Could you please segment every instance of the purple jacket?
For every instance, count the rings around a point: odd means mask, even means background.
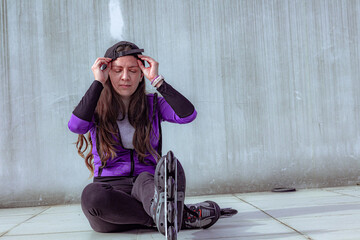
[[[109,159],[103,169],[100,168],[101,162],[96,145],[96,128],[94,120],[94,106],[90,107],[88,106],[96,104],[99,96],[91,93],[90,88],[72,114],[68,124],[69,129],[73,132],[79,134],[84,134],[90,131],[93,145],[92,151],[94,158],[94,177],[117,176],[136,176],[145,171],[155,174],[156,161],[152,155],[150,154],[144,159],[147,164],[139,162],[137,154],[134,149],[125,149],[120,141],[117,147],[117,156],[113,159]],[[189,123],[195,119],[197,114],[196,110],[192,107],[191,113],[189,116],[189,102],[192,106],[190,102],[168,84],[164,82],[157,90],[165,97],[159,97],[156,109],[157,109],[153,122],[153,132],[151,138],[151,146],[157,151],[159,151],[159,130],[161,127],[159,125],[161,121],[165,121],[182,124]],[[153,106],[154,94],[147,94],[149,114],[149,118],[150,120],[153,112]],[[97,90],[101,92],[102,88],[99,84],[95,83]],[[184,109],[188,108],[188,113],[184,115]],[[92,111],[91,121],[89,118],[89,111]],[[87,99],[91,98],[91,101],[84,101]]]

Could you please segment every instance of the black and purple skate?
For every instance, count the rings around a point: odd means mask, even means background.
[[[210,227],[216,223],[220,218],[230,217],[237,214],[237,210],[230,208],[220,208],[218,204],[212,201],[207,201],[199,203],[193,204],[189,204],[185,205],[185,211],[183,219],[183,224],[182,229],[192,229],[201,228],[205,229]]]
[[[185,194],[186,182],[184,170],[176,158],[170,150],[165,157],[164,155],[159,161],[156,168],[154,176],[155,187],[154,200],[151,206],[151,210],[152,216],[159,232],[163,234],[169,240],[176,240],[178,231],[180,230],[182,222]]]

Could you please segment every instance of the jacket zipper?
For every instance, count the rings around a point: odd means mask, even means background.
[[[121,147],[126,150],[130,150],[130,156],[131,164],[131,168],[129,176],[132,177],[134,173],[135,164],[134,161],[134,149],[131,149],[125,148],[122,142],[122,140],[119,128],[117,124],[116,125],[118,130],[118,134],[119,142]]]
[[[98,177],[101,177],[102,172],[104,167],[102,166],[100,166],[98,172]]]
[[[134,161],[134,151],[132,148],[130,151],[131,162],[131,166],[130,177],[132,177],[134,173],[135,164]]]
[[[116,125],[118,130],[118,134],[120,145],[123,149],[130,150],[131,166],[131,170],[129,176],[132,177],[134,173],[135,164],[134,159],[134,149],[129,149],[124,147],[122,141],[119,129],[117,123]],[[100,166],[98,172],[98,177],[100,177],[102,173],[103,169],[106,166]],[[98,148],[98,140],[97,138],[96,144],[97,150]],[[96,137],[98,136],[98,132],[96,132]]]

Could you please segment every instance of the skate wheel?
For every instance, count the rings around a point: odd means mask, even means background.
[[[170,175],[167,181],[167,197],[169,198],[173,198],[175,197],[175,193],[176,189],[175,182],[174,178],[171,176]]]
[[[174,226],[169,226],[168,229],[167,236],[167,240],[177,240],[177,233]]]
[[[170,174],[174,172],[176,168],[176,165],[175,165],[177,161],[176,161],[172,152],[173,151],[169,151],[166,156],[167,162],[168,160],[167,165],[168,172],[170,173]]]
[[[168,151],[167,155],[166,155],[169,160],[171,158],[172,159],[174,155],[172,151]]]
[[[168,219],[167,219],[170,224],[171,222],[171,224],[175,222],[176,214],[176,210],[174,206],[174,204],[169,202],[167,206],[167,213]]]

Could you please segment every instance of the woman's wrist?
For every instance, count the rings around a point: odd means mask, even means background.
[[[162,75],[158,75],[158,76],[154,78],[151,82],[151,84],[152,86],[157,88],[161,86],[164,80],[164,77]]]
[[[158,88],[163,84],[164,80],[162,80],[154,87]]]

